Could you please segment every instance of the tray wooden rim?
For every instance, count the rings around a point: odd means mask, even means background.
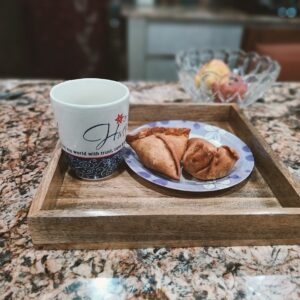
[[[249,208],[237,211],[231,210],[225,210],[206,212],[193,211],[175,214],[171,216],[180,220],[185,220],[186,216],[192,217],[206,218],[210,221],[221,222],[222,219],[230,217],[240,220],[247,223],[249,219],[255,218],[263,223],[268,219],[272,219],[274,223],[273,230],[280,230],[280,225],[285,224],[285,230],[281,231],[280,238],[271,238],[257,240],[252,238],[238,239],[232,239],[233,243],[239,241],[239,244],[248,244],[247,241],[251,244],[261,244],[273,242],[277,244],[280,240],[285,243],[291,243],[300,242],[300,235],[294,233],[291,239],[289,232],[294,227],[300,229],[300,189],[296,182],[294,182],[287,170],[278,160],[273,152],[260,135],[236,105],[230,104],[218,104],[208,105],[200,105],[201,108],[212,107],[226,111],[235,122],[238,122],[242,129],[254,136],[265,158],[271,159],[273,164],[272,168],[280,175],[280,179],[287,189],[291,196],[283,199],[282,196],[285,190],[276,189],[276,198],[281,197],[280,203],[284,207],[276,208],[254,209]],[[49,245],[39,234],[39,226],[44,226],[50,222],[56,222],[59,218],[62,224],[68,224],[71,222],[88,219],[103,219],[103,220],[123,218],[127,216],[133,217],[133,219],[142,217],[150,220],[150,218],[160,220],[163,218],[169,219],[168,214],[159,214],[149,211],[149,213],[143,214],[126,211],[126,214],[117,210],[113,211],[104,211],[100,209],[88,209],[84,210],[52,209],[54,208],[50,201],[44,201],[49,190],[52,178],[56,172],[64,172],[64,170],[58,170],[57,166],[62,154],[59,144],[58,142],[55,150],[32,203],[28,216],[30,229],[32,233],[33,240],[36,245],[45,245],[46,249]],[[94,243],[90,241],[83,243],[79,241],[75,242],[66,242],[52,243],[59,248],[65,243],[66,247],[80,248],[84,245],[89,248],[94,248],[97,244],[100,248],[108,244],[112,248],[119,248],[125,245],[129,248],[141,245],[142,242],[127,242],[121,241]],[[199,104],[161,104],[157,105],[147,104],[137,104],[131,105],[131,109],[137,112],[142,109],[150,109],[165,108],[176,110],[186,105],[191,109],[199,108]],[[202,238],[202,242],[206,241],[205,245],[218,245],[218,240],[220,245],[224,245],[220,239],[211,240],[206,238]],[[182,246],[182,239],[177,243],[170,240],[166,245],[175,245]],[[187,246],[198,244],[192,239],[193,242],[187,243]],[[164,245],[163,243],[156,242],[152,245]],[[144,241],[146,245],[151,245],[151,241]],[[222,239],[227,242],[231,239]],[[279,220],[282,223],[276,225]],[[136,120],[133,117],[133,124]]]

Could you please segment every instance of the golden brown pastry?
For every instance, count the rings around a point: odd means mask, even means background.
[[[220,178],[225,176],[229,174],[232,169],[239,158],[239,156],[236,150],[230,147],[226,146],[216,147],[212,144],[204,139],[198,138],[193,138],[188,141],[187,149],[183,158],[183,167],[185,171],[193,176],[198,179],[203,180],[208,180]]]
[[[190,129],[186,128],[177,128],[155,127],[153,128],[147,128],[133,135],[127,135],[126,142],[134,149],[143,165],[151,169],[159,172],[173,179],[179,180],[181,173],[180,163],[185,152],[189,135]]]

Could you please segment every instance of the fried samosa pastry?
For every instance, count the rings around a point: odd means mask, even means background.
[[[154,128],[147,128],[142,130],[136,134],[132,135],[127,135],[126,140],[127,142],[135,151],[143,165],[153,170],[161,173],[175,180],[179,180],[181,173],[180,163],[186,150],[190,129],[184,128],[152,127]]]
[[[183,167],[185,171],[194,177],[201,180],[210,180],[220,178],[228,175],[238,160],[239,156],[236,150],[230,147],[224,145],[220,147],[216,147],[212,144],[204,139],[198,138],[193,138],[188,141],[187,148],[183,158]]]

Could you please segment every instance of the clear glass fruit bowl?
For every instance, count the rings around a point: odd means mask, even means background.
[[[241,107],[245,107],[253,103],[263,95],[277,79],[280,72],[280,67],[279,63],[267,56],[262,56],[254,52],[247,53],[241,50],[236,51],[232,50],[203,50],[192,49],[179,52],[176,56],[176,63],[178,70],[178,76],[181,84],[187,93],[192,97],[193,101],[204,103],[210,102],[225,103],[238,103]],[[202,69],[201,76],[197,75],[202,66],[212,61],[214,58],[223,61],[230,68],[230,74],[225,75],[210,70],[202,72],[207,68]]]

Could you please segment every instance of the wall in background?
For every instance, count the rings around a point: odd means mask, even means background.
[[[118,80],[126,80],[128,72],[127,49],[133,50],[129,60],[130,68],[138,75],[131,78],[138,79],[176,79],[174,59],[174,54],[179,48],[198,47],[203,45],[217,47],[216,43],[209,44],[200,28],[198,34],[193,34],[193,26],[188,22],[180,22],[180,27],[189,28],[183,38],[178,39],[167,32],[166,24],[155,30],[153,26],[143,31],[141,26],[135,27],[139,32],[140,47],[135,43],[126,42],[127,30],[127,20],[121,17],[121,6],[127,3],[134,4],[135,0],[8,0],[0,2],[0,78],[16,77],[23,78],[60,78],[65,79],[83,77],[103,77]],[[300,63],[298,54],[300,50],[300,29],[245,28],[241,47],[248,51],[258,51],[278,59],[283,68],[280,80],[300,80]],[[220,4],[237,7],[247,11],[246,1],[230,0],[201,0],[189,1],[157,0],[156,3],[171,4],[184,4],[188,6],[192,4],[208,5],[221,8]],[[299,5],[300,1],[284,0],[275,2],[267,0],[284,6],[287,2]],[[223,45],[222,39],[213,34],[207,34],[206,37],[210,37]],[[137,39],[136,33],[128,36],[130,40]],[[166,38],[162,40],[156,37],[166,33]],[[256,5],[267,1],[255,0]],[[171,51],[165,51],[164,46],[170,47]],[[262,6],[256,6],[256,12],[265,12],[257,9]],[[236,33],[233,38],[241,38]],[[143,52],[147,59],[142,59]],[[140,61],[140,66],[133,65]],[[234,44],[228,39],[230,46]],[[143,75],[140,71],[143,67]],[[188,41],[189,36],[192,41]],[[239,43],[235,47],[239,47]]]
[[[279,62],[281,66],[281,72],[278,80],[283,81],[300,81],[300,29],[296,28],[246,28],[245,30],[242,44],[242,48],[246,51],[255,51],[263,55],[266,55],[271,57]]]
[[[28,57],[27,56],[26,39],[24,33],[23,18],[22,10],[20,5],[20,1],[16,0],[10,0],[8,1],[0,1],[0,77],[7,76],[13,77],[17,74],[24,74],[29,67]]]
[[[23,0],[22,7],[26,39],[28,41],[27,45],[31,66],[30,70],[35,77],[59,77],[68,78],[74,76],[88,76],[99,74],[105,74],[107,66],[107,46],[108,41],[107,30],[107,1],[89,0],[90,1],[79,0],[67,0],[61,1],[45,0],[41,1],[35,0]]]
[[[8,1],[0,1],[0,77],[41,78],[65,78],[90,77],[101,77],[117,79],[124,79],[127,73],[124,69],[126,65],[126,59],[125,27],[121,19],[116,22],[119,17],[120,1],[93,0],[10,0]]]

